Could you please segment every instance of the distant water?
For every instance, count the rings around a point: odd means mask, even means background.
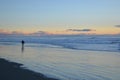
[[[80,36],[76,35],[78,36],[45,36],[47,37],[43,36],[45,37],[35,36],[37,37],[33,36],[0,36],[0,44],[9,45],[13,44],[16,45],[16,43],[20,43],[21,40],[25,40],[26,43],[30,43],[43,44],[48,44],[56,46],[58,46],[71,49],[80,50],[85,50],[100,51],[107,51],[120,52],[120,35],[113,35],[115,36],[109,35],[78,35]]]

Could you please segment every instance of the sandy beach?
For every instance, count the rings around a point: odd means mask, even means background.
[[[49,78],[43,75],[44,74],[36,73],[35,72],[25,69],[24,69],[20,67],[22,64],[14,63],[15,62],[10,62],[6,60],[1,58],[0,61],[0,80],[56,80],[58,79]]]

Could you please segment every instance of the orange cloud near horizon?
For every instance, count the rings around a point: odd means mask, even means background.
[[[57,35],[62,34],[69,34],[67,35],[72,34],[99,34],[97,35],[102,34],[120,34],[120,27],[119,29],[117,28],[108,28],[110,29],[106,28],[100,28],[95,30],[94,28],[94,30],[90,29],[86,29],[89,31],[85,31],[85,29],[73,29],[73,32],[71,28],[71,31],[67,31],[67,29],[65,30],[43,30],[41,31],[49,35],[55,34],[55,35],[59,34]],[[0,29],[0,33],[5,34],[20,34],[27,35],[39,32],[40,31],[34,30],[29,29],[27,30],[21,30],[23,31],[19,30],[14,31],[10,30]]]

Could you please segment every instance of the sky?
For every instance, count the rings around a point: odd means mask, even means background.
[[[0,0],[0,33],[22,33],[26,34],[37,33],[59,34],[120,34],[120,0]]]

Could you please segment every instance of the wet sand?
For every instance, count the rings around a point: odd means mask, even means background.
[[[22,64],[14,63],[15,62],[10,62],[4,59],[0,58],[0,80],[56,80],[58,79],[49,78],[45,76],[42,74],[38,73],[25,69],[24,69],[19,66],[22,66]]]
[[[25,48],[24,52],[21,52],[21,45],[0,45],[0,58],[2,58],[12,62],[23,64],[24,65],[18,65],[18,67],[23,66],[21,67],[38,73],[41,73],[48,77],[63,80],[120,80],[120,56],[119,52],[115,52],[97,51],[77,50],[68,49],[59,47],[51,46],[49,46],[45,44],[27,44],[25,47]],[[26,79],[20,79],[21,80],[36,80],[36,79],[31,79],[31,76],[31,75]],[[12,79],[8,77],[8,79],[2,79],[0,77],[0,80],[19,80],[17,79]],[[0,72],[2,73],[10,70],[8,69],[6,70],[3,65],[3,69],[1,68],[0,68],[1,70],[5,69],[5,71]],[[6,77],[6,75],[5,74],[5,78],[8,76],[13,74],[13,72],[9,72]],[[37,80],[46,80],[41,78]],[[8,64],[8,62],[6,66],[10,66]],[[16,75],[13,75],[13,76],[14,77]],[[19,78],[19,77],[18,75],[17,78]],[[1,63],[0,65],[2,65]],[[16,63],[15,65],[17,65]],[[29,77],[30,79],[28,79]],[[24,75],[24,72],[23,73]]]

